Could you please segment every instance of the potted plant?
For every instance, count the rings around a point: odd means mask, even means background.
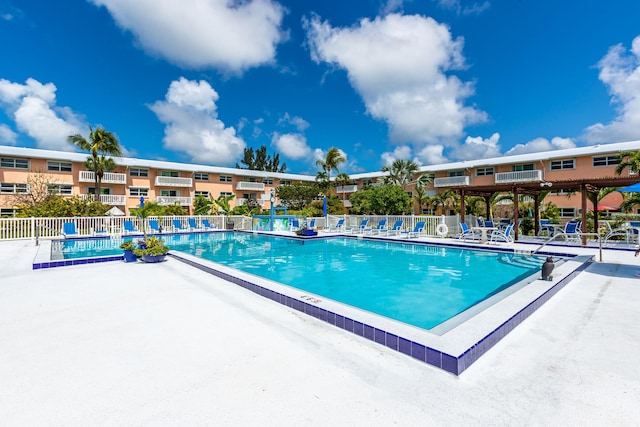
[[[169,250],[168,246],[164,245],[164,240],[153,236],[148,238],[144,242],[144,246],[133,250],[134,254],[139,257],[145,262],[152,263],[164,261]]]
[[[128,263],[129,262],[135,262],[137,261],[137,257],[133,252],[136,247],[136,246],[133,241],[129,240],[128,241],[124,241],[120,246],[120,248],[124,250],[124,261]]]

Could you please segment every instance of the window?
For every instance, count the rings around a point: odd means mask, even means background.
[[[52,183],[48,184],[48,194],[68,195],[72,195],[73,193],[73,185],[71,184],[63,184]]]
[[[129,176],[136,177],[148,177],[149,175],[149,170],[145,168],[130,168],[129,172]]]
[[[555,160],[550,162],[550,170],[554,171],[555,170],[568,170],[575,169],[575,160],[573,159],[567,159],[563,160]]]
[[[289,180],[280,180],[280,185],[291,185],[291,181]]]
[[[29,161],[26,159],[4,158],[0,158],[0,167],[4,168],[23,169],[29,169]]]
[[[573,190],[557,189],[559,190],[554,190],[550,193],[551,195],[566,196],[575,194],[575,191]]]
[[[620,162],[620,158],[616,155],[613,155],[609,156],[593,157],[593,166],[596,167],[611,166],[618,165]]]
[[[221,182],[231,182],[233,181],[233,177],[228,175],[220,175],[219,180]]]
[[[228,197],[233,195],[233,193],[231,192],[220,192],[219,195],[221,196]]]
[[[166,177],[180,177],[179,172],[175,171],[162,171],[161,174],[161,176]]]
[[[209,191],[195,191],[194,194],[195,197],[200,196],[202,196],[208,199],[210,194]]]
[[[476,171],[476,176],[490,176],[494,175],[494,168],[492,167],[487,167],[483,168],[477,168]]]
[[[111,192],[111,188],[105,188],[101,187],[101,192],[100,190],[101,195],[108,195],[112,194]],[[87,189],[87,193],[90,194],[95,194],[95,187],[88,187]]]
[[[273,185],[273,178],[264,178],[263,181],[264,184],[267,185]]]
[[[513,165],[512,167],[512,171],[516,172],[521,171],[530,171],[535,170],[534,164],[521,164],[519,165]]]
[[[448,174],[449,177],[456,177],[465,176],[464,174],[464,170],[461,170],[457,171],[450,171]]]
[[[148,197],[148,195],[149,189],[147,188],[134,187],[130,187],[129,190],[129,196],[132,197]]]
[[[6,183],[0,183],[0,194],[29,194],[29,189],[28,184]]]
[[[194,180],[199,181],[209,181],[209,174],[207,173],[201,173],[198,172],[194,173]]]
[[[160,193],[161,196],[166,197],[178,197],[179,195],[179,191],[177,190],[161,190]]]
[[[48,171],[59,172],[71,172],[72,170],[72,164],[69,162],[47,161],[47,169]]]
[[[576,215],[576,209],[574,208],[559,208],[559,211],[560,217],[565,218],[574,218]]]
[[[18,210],[13,208],[0,208],[0,217],[13,217],[17,214]]]
[[[242,181],[245,182],[256,182],[256,178],[254,177],[243,177]]]
[[[433,208],[422,208],[422,214],[427,215],[435,215],[435,209]]]
[[[374,183],[373,179],[363,179],[362,181],[362,185],[365,186],[370,186],[374,184]]]

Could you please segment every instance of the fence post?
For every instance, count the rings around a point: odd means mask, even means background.
[[[30,217],[31,223],[30,232],[30,236],[31,236],[36,238],[36,243],[37,245],[37,240],[35,223],[35,219],[34,217]]]

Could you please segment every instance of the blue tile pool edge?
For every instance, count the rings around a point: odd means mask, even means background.
[[[421,362],[431,365],[458,376],[469,367],[518,325],[522,322],[571,281],[593,261],[593,256],[582,263],[537,298],[517,312],[491,332],[457,356],[426,346],[422,344],[314,305],[312,301],[307,301],[288,296],[252,282],[232,275],[182,256],[174,252],[169,254],[171,258],[230,282],[273,301],[306,314],[411,357]]]

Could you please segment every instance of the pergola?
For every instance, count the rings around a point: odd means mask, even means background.
[[[639,182],[640,176],[628,176],[626,177],[587,178],[572,180],[524,182],[497,184],[482,186],[465,186],[449,187],[449,189],[458,191],[461,197],[460,220],[464,223],[465,215],[464,196],[477,196],[484,197],[487,205],[487,217],[490,217],[489,206],[489,198],[496,193],[514,193],[514,224],[518,224],[518,195],[531,195],[535,202],[534,214],[535,234],[539,232],[539,205],[538,196],[543,191],[552,190],[563,190],[581,192],[582,214],[582,232],[586,234],[587,206],[587,193],[597,194],[604,187],[624,187]],[[594,214],[594,228],[598,230],[598,217]],[[519,229],[514,226],[515,238],[518,239]],[[594,198],[594,210],[598,211],[597,198]],[[586,245],[586,236],[583,236],[583,245]]]

